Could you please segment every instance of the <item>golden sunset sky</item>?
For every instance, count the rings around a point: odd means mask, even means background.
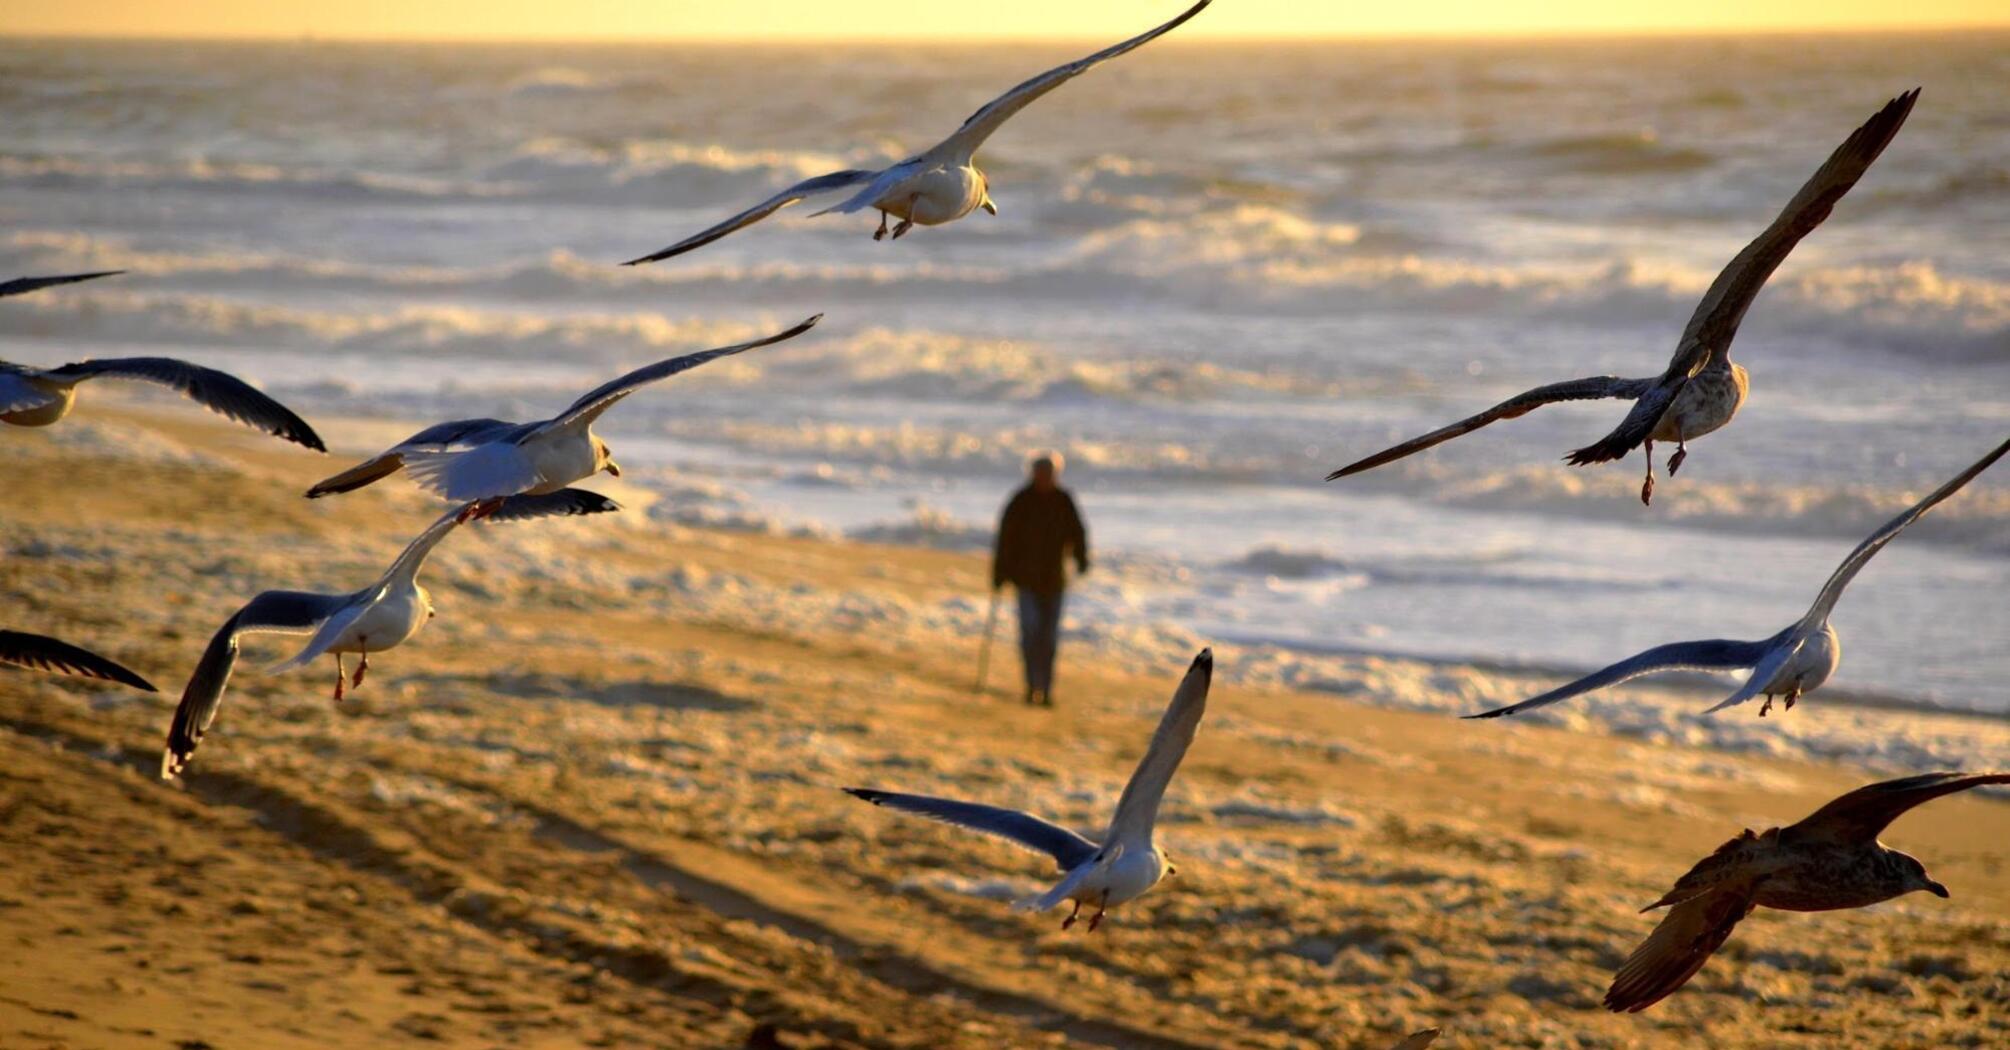
[[[945,3],[935,0],[367,0],[66,0],[0,4],[0,34],[453,39],[876,39],[915,38],[1005,39],[1121,37],[1161,21],[1183,9],[1182,0],[1004,0],[988,3]],[[1495,0],[1415,0],[1399,4],[1312,0],[1222,0],[1182,33],[1182,39],[1306,36],[1461,35],[1929,28],[2010,24],[2010,4],[1999,0],[1919,0],[1895,5],[1886,0],[1702,0],[1644,9],[1607,0],[1536,0],[1516,5]]]

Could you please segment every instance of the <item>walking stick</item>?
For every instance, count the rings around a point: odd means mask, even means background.
[[[974,692],[978,694],[983,694],[988,664],[990,646],[998,614],[1000,588],[994,587],[991,593],[988,613],[983,636],[980,646]]]

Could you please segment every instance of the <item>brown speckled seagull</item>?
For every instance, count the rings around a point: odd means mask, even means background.
[[[1939,772],[1877,783],[1843,794],[1797,824],[1756,834],[1748,829],[1697,864],[1645,912],[1669,906],[1669,913],[1622,965],[1605,996],[1604,1005],[1614,1012],[1638,1012],[1655,1004],[1684,985],[1726,941],[1736,924],[1758,907],[1807,912],[1867,907],[1918,890],[1949,898],[1949,888],[1929,877],[1920,861],[1877,841],[1889,823],[1921,803],[1983,785],[2010,783],[2010,773]]]
[[[1795,246],[1827,218],[1836,203],[1854,186],[1903,125],[1919,94],[1918,88],[1894,98],[1839,146],[1766,230],[1733,259],[1712,284],[1689,321],[1666,371],[1656,378],[1599,376],[1551,384],[1522,393],[1481,413],[1345,466],[1327,476],[1328,482],[1390,463],[1503,419],[1514,418],[1554,402],[1621,398],[1635,403],[1620,425],[1602,440],[1568,454],[1568,463],[1582,465],[1619,460],[1644,443],[1647,463],[1640,499],[1650,504],[1654,486],[1653,443],[1658,440],[1678,446],[1666,465],[1671,478],[1687,456],[1686,442],[1726,426],[1741,407],[1750,385],[1747,371],[1727,356],[1739,324],[1762,287]]]

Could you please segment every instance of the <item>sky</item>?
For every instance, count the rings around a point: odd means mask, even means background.
[[[66,0],[0,3],[0,34],[220,37],[462,39],[1008,39],[1125,37],[1181,11],[1184,0],[995,0],[989,3],[947,3],[939,0],[317,0]],[[2010,24],[2010,2],[1987,0],[1705,0],[1651,7],[1600,0],[1413,0],[1400,4],[1345,2],[1341,0],[1220,0],[1182,33],[1183,40],[1238,37],[1533,34],[1911,28]]]

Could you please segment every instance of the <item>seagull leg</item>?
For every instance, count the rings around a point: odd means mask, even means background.
[[[1651,506],[1651,500],[1654,488],[1654,472],[1652,456],[1653,442],[1651,438],[1645,442],[1644,449],[1646,468],[1641,494],[1643,505]]]
[[[369,666],[366,639],[359,638],[359,646],[363,646],[360,661],[354,673],[352,683],[354,687],[359,688],[363,683]]]
[[[1081,901],[1078,899],[1073,902],[1073,909],[1070,914],[1064,918],[1061,928],[1065,931],[1071,928],[1078,920],[1079,914],[1081,907]]]
[[[1762,718],[1768,716],[1773,703],[1773,697],[1770,693],[1765,695],[1765,698],[1759,713]]]
[[[1785,699],[1785,710],[1792,710],[1798,698],[1801,694],[1801,688],[1797,685],[1788,693]]]
[[[343,662],[342,653],[336,653],[338,671],[333,694],[333,700],[339,704],[344,698],[346,679],[346,672]]]
[[[1686,444],[1678,428],[1677,435],[1677,450],[1667,463],[1667,471],[1671,478],[1675,475],[1679,468],[1686,458]]]
[[[880,212],[880,222],[878,227],[873,236],[874,241],[882,240],[887,236],[888,232],[887,222],[888,214],[883,208]]]
[[[909,201],[909,215],[894,227],[891,236],[892,240],[898,240],[914,226],[912,215],[915,205],[918,201],[918,197]]]
[[[1096,931],[1105,916],[1108,900],[1108,891],[1106,890],[1101,897],[1097,912],[1088,920],[1087,927],[1090,932]]]

